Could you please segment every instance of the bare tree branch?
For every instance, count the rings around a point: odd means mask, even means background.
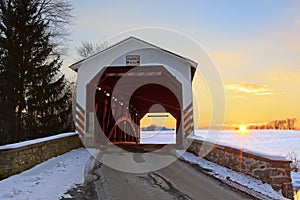
[[[48,25],[48,33],[51,39],[52,45],[56,48],[54,49],[60,53],[58,54],[65,54],[67,49],[66,47],[66,43],[70,34],[66,26],[73,24],[72,23],[75,18],[73,14],[74,9],[71,1],[67,0],[34,0],[34,2],[38,7],[38,11],[35,16],[34,20],[40,20],[45,21]]]
[[[80,46],[76,48],[77,52],[77,53],[81,58],[85,58],[93,55],[103,50],[108,47],[107,41],[100,41],[99,43],[95,43],[83,41],[82,42]]]

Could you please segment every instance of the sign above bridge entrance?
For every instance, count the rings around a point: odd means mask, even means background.
[[[126,66],[139,66],[140,64],[140,56],[138,55],[127,55],[126,58]]]

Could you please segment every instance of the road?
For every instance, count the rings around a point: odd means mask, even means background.
[[[131,199],[158,200],[162,199],[166,200],[170,199],[193,200],[230,200],[253,199],[253,198],[243,193],[239,192],[203,173],[198,168],[180,160],[177,160],[170,165],[162,169],[147,173],[138,173],[140,174],[122,172],[111,168],[101,163],[97,163],[90,175],[92,180],[82,188],[70,194],[74,197],[71,199],[94,199],[117,200]]]

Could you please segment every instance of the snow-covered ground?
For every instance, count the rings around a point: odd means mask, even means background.
[[[228,184],[238,189],[256,196],[257,198],[266,200],[273,199],[281,200],[286,199],[278,192],[274,191],[270,185],[262,183],[262,181],[253,178],[231,170],[227,168],[223,167],[199,157],[198,157],[191,153],[186,152],[182,155],[182,159],[188,162],[195,164],[202,168],[207,170],[207,173]],[[183,154],[179,151],[178,152],[179,154]],[[259,195],[262,194],[263,196]]]
[[[223,130],[220,134],[216,131],[210,131],[208,134],[208,130],[196,130],[193,138],[208,141],[214,142],[217,137],[217,143],[219,144],[237,148],[268,155],[273,156],[282,156],[287,157],[290,152],[294,151],[298,155],[298,159],[300,159],[300,131],[286,130],[249,130],[248,132],[241,134],[234,130]]]
[[[299,196],[300,194],[300,172],[291,172],[291,176],[293,183],[294,190],[299,190]]]
[[[214,131],[202,130],[195,130],[195,136],[191,136],[190,138],[202,140],[236,148],[263,156],[268,157],[281,158],[285,158],[289,159],[292,151],[299,161],[300,159],[300,131],[288,130],[249,130],[244,132],[240,132],[235,130]],[[176,143],[176,136],[174,131],[143,131],[141,134],[141,143],[147,144],[152,143],[162,143],[167,144],[172,143]],[[292,172],[291,177],[292,175],[293,186],[295,190],[300,190],[300,172],[296,173]]]
[[[236,148],[245,150],[251,152],[271,157],[282,157],[289,158],[289,154],[293,151],[298,158],[300,161],[300,131],[284,130],[249,130],[247,133],[239,134],[238,131],[232,130],[225,130],[220,132],[216,131],[199,130],[195,130],[195,136],[190,136],[190,138],[213,142],[219,144]],[[163,131],[142,131],[140,141],[143,144],[159,143],[163,144],[176,143],[176,135],[175,131],[161,130]]]
[[[140,143],[143,144],[175,144],[176,142],[176,135],[175,131],[171,130],[162,130],[160,131],[141,131]]]
[[[20,200],[43,199],[47,200],[58,199],[63,196],[66,191],[77,184],[82,184],[84,180],[84,174],[92,164],[92,159],[89,152],[85,149],[77,149],[57,157],[51,159],[21,173],[0,181],[0,199],[13,199]],[[260,131],[252,130],[246,134],[238,134],[237,131],[224,131],[219,134],[215,132],[210,132],[208,136],[207,131],[200,130],[196,130],[196,135],[191,138],[215,142],[220,144],[242,149],[260,154],[272,156],[282,156],[287,157],[288,153],[294,151],[298,156],[298,161],[300,158],[300,131]],[[273,198],[278,199],[284,199],[280,194],[271,189],[271,185],[264,184],[260,181],[233,171],[197,157],[189,153],[184,153],[183,159],[196,164],[210,171],[209,173],[226,182],[236,183]],[[147,131],[141,133],[141,143],[147,144],[152,143],[176,143],[176,136],[174,131],[161,131],[160,133]],[[292,173],[293,184],[294,188],[300,189],[300,173]],[[31,143],[33,141],[28,142],[2,146],[1,148],[13,148]]]
[[[225,130],[221,132],[215,131],[199,130],[195,130],[195,136],[191,136],[190,138],[202,140],[236,148],[245,150],[259,155],[263,155],[269,157],[284,157],[291,160],[290,155],[292,151],[299,162],[300,159],[300,131],[290,130],[249,130],[246,132],[240,133],[234,130]],[[296,191],[300,189],[300,170],[296,173],[292,172],[291,177],[292,175],[293,186]]]
[[[56,200],[63,196],[65,192],[76,184],[82,184],[84,180],[84,173],[92,166],[87,166],[93,164],[89,161],[91,160],[90,153],[85,149],[81,148],[50,159],[49,160],[37,165],[34,167],[19,174],[10,177],[0,181],[0,199],[29,200]]]

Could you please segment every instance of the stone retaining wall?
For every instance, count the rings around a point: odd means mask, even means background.
[[[27,145],[21,145],[16,147],[0,148],[0,180],[28,169],[36,165],[37,164],[47,160],[51,158],[62,154],[74,149],[81,147],[82,145],[81,141],[77,133],[72,135],[69,135],[58,138],[47,140],[47,138],[43,138],[41,142],[38,141],[42,139],[37,139],[36,142],[32,141]]]
[[[190,146],[187,150],[201,157],[205,155],[204,158],[208,160],[216,163],[220,165],[245,174],[260,180],[271,185],[273,189],[277,191],[282,190],[282,194],[286,197],[292,199],[293,197],[293,191],[290,174],[291,170],[290,165],[291,161],[286,160],[281,157],[271,157],[247,152],[237,149],[225,146],[210,143],[197,140],[192,140]],[[205,152],[209,152],[206,156]]]

